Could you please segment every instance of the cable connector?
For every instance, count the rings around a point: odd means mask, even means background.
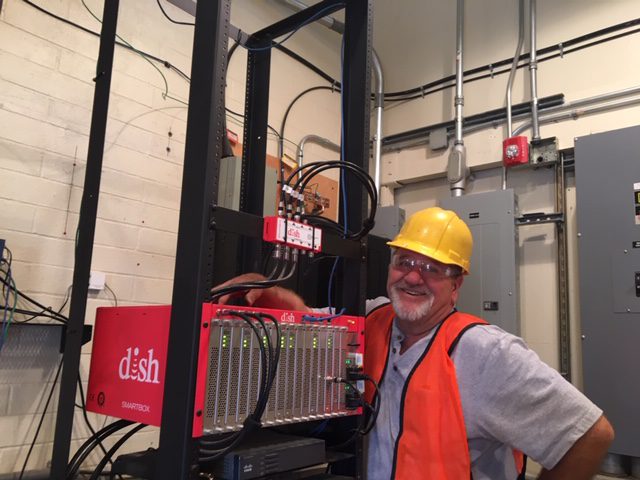
[[[358,381],[362,380],[363,381],[368,379],[368,375],[367,375],[363,373],[363,369],[360,367],[347,367],[347,379],[350,381]]]

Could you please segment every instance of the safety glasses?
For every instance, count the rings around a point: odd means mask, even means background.
[[[446,265],[436,264],[431,261],[396,253],[391,256],[391,265],[393,268],[406,274],[412,271],[417,270],[423,278],[439,278],[454,277],[460,275],[460,270],[456,267]]]

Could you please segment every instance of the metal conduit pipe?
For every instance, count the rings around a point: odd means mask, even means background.
[[[529,66],[530,72],[531,94],[532,133],[532,139],[536,140],[540,139],[540,135],[538,119],[538,108],[537,85],[537,64],[536,37],[537,33],[536,26],[536,0],[530,0],[530,62]]]
[[[375,83],[374,101],[375,119],[375,132],[373,144],[374,144],[374,157],[375,173],[374,180],[377,192],[378,203],[380,206],[381,198],[380,190],[381,166],[382,138],[383,122],[384,96],[384,80],[382,68],[380,60],[375,50],[372,50],[372,64]]]
[[[539,118],[539,123],[551,123],[563,120],[570,119],[576,120],[583,116],[609,111],[640,104],[640,97],[636,97],[631,99],[603,104],[587,108],[576,108],[572,110],[564,112],[559,112],[552,114],[544,115]],[[517,135],[532,127],[532,122],[524,124],[514,130],[514,135]]]
[[[303,166],[304,149],[307,143],[314,143],[337,152],[340,152],[340,146],[329,140],[318,135],[310,134],[302,138],[299,143],[297,148],[296,157],[297,163],[299,167]]]
[[[507,86],[506,98],[507,118],[507,136],[512,137],[512,90],[518,63],[521,53],[524,41],[524,0],[519,0],[519,28],[518,41],[509,76]]]
[[[507,86],[506,98],[507,122],[507,138],[512,137],[512,90],[516,72],[524,41],[524,0],[519,0],[519,19],[518,23],[519,27],[518,41],[509,76]],[[502,170],[502,189],[505,190],[507,181],[507,171],[506,166],[503,165]]]
[[[447,175],[453,197],[463,196],[466,185],[466,178],[468,174],[468,170],[466,164],[466,152],[463,140],[463,107],[464,103],[463,90],[463,41],[464,19],[464,0],[457,0],[456,43],[456,91],[454,103],[455,107],[455,135],[454,144],[450,153],[447,171]]]
[[[374,77],[374,103],[376,123],[375,128],[375,135],[373,140],[374,148],[375,181],[379,202],[380,200],[380,179],[382,143],[383,110],[384,106],[384,88],[383,73],[380,60],[375,50],[372,48],[372,73]],[[344,33],[344,24],[330,16],[319,19],[319,23],[340,34]],[[284,5],[296,11],[300,11],[308,7],[305,3],[299,0],[278,0]]]
[[[549,108],[545,111],[545,115],[552,115],[564,111],[580,107],[587,106],[619,98],[631,96],[640,94],[640,86],[635,86],[624,89],[606,93],[565,103],[561,105]],[[489,128],[496,128],[503,124],[503,121],[496,122],[492,120],[480,125],[475,125],[468,128],[464,128],[464,133],[469,134]],[[516,136],[532,126],[530,122],[515,129],[511,135]],[[529,114],[514,115],[514,119],[520,119],[529,116]]]

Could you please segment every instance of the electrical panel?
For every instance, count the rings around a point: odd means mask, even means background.
[[[469,275],[465,277],[458,299],[457,308],[461,311],[475,315],[516,335],[520,335],[517,248],[518,243],[516,222],[517,204],[513,190],[509,189],[442,199],[440,203],[440,207],[455,211],[469,227],[473,235],[474,244]]]
[[[588,397],[604,410],[615,429],[616,435],[610,451],[619,454],[640,457],[640,445],[638,438],[640,423],[637,408],[640,403],[640,385],[635,374],[635,367],[640,364],[640,351],[638,347],[640,330],[640,126],[581,137],[575,140],[576,207],[578,228],[579,283],[584,389]]]

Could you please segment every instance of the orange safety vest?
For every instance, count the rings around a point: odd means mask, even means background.
[[[401,397],[400,427],[395,446],[391,479],[465,480],[471,478],[471,465],[466,432],[455,368],[450,356],[459,339],[466,330],[480,324],[485,325],[486,321],[474,316],[454,311],[438,327],[428,345],[407,378]],[[365,326],[365,348],[364,367],[365,373],[380,383],[386,370],[393,322],[395,314],[390,303],[373,311],[367,316]],[[369,403],[373,402],[375,391],[367,382],[365,398]],[[513,451],[518,471],[522,471],[523,457],[521,453]]]

